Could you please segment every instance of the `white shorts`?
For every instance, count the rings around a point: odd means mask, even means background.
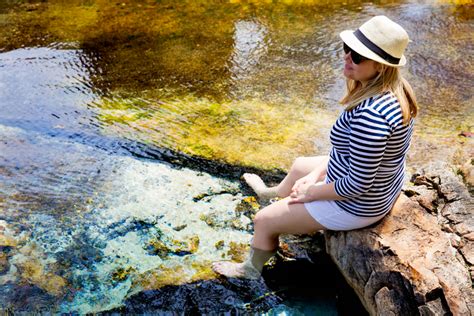
[[[315,220],[329,230],[342,231],[351,230],[366,227],[382,219],[386,214],[375,217],[363,217],[357,216],[343,210],[332,200],[328,201],[324,199],[315,201],[304,203],[305,208]]]

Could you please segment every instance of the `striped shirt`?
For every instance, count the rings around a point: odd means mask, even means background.
[[[338,195],[347,199],[335,201],[340,208],[354,215],[366,217],[373,217],[385,214],[391,209],[403,185],[406,154],[410,145],[411,136],[413,131],[413,118],[407,126],[402,124],[403,119],[400,105],[395,95],[389,91],[365,100],[350,111],[344,111],[337,120],[331,130],[330,139],[332,146],[328,165],[326,183],[335,182],[335,190]]]

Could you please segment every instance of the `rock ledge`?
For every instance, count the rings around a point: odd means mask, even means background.
[[[474,292],[472,288],[474,255],[474,216],[473,199],[458,177],[451,173],[446,166],[433,166],[413,176],[411,184],[406,187],[391,213],[380,222],[365,229],[348,232],[325,232],[326,250],[371,315],[471,315],[474,310]]]

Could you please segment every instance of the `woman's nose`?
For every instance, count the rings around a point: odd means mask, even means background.
[[[347,62],[352,62],[350,51],[346,53],[344,53],[344,60]]]

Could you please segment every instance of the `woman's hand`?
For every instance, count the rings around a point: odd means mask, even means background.
[[[315,200],[314,196],[311,193],[311,188],[313,188],[314,184],[315,183],[304,182],[306,183],[301,183],[297,188],[292,190],[292,192],[290,195],[289,205],[290,204],[309,202]]]
[[[294,185],[292,188],[292,192],[299,189],[300,187],[309,185],[314,184],[318,181],[317,180],[318,177],[312,173],[310,173],[304,177],[300,178],[301,179],[296,180]]]

